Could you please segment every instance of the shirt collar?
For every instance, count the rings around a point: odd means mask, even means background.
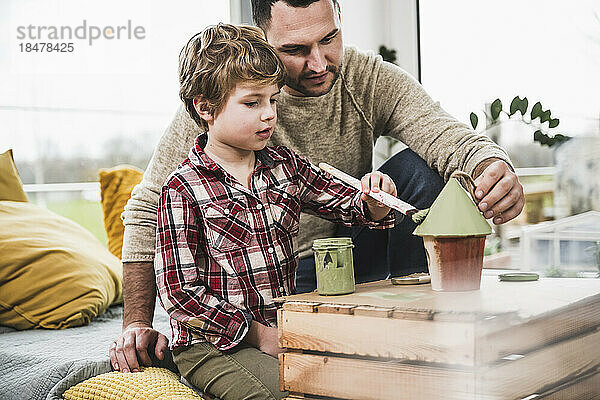
[[[214,171],[220,171],[221,167],[209,157],[204,151],[204,147],[206,146],[208,139],[208,133],[202,133],[196,137],[194,144],[190,152],[189,159],[196,165],[204,169]],[[272,168],[275,162],[284,160],[284,158],[277,152],[266,147],[263,149],[255,152],[257,163],[256,168]]]

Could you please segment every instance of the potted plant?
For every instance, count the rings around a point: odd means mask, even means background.
[[[511,102],[509,112],[503,110],[503,106],[502,101],[498,98],[491,103],[488,109],[484,111],[487,122],[484,132],[488,131],[495,127],[500,125],[505,122],[516,119],[525,124],[536,128],[533,135],[533,139],[541,144],[550,147],[566,142],[570,137],[559,133],[555,133],[555,129],[559,126],[560,120],[551,116],[551,109],[544,110],[540,101],[536,102],[528,114],[529,101],[525,96],[522,100],[519,96],[515,96]],[[476,113],[471,112],[470,117],[471,126],[476,130],[480,119]],[[498,137],[490,136],[494,141],[498,142]]]

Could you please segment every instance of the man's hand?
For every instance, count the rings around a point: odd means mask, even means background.
[[[367,195],[371,191],[376,192],[383,191],[397,197],[397,192],[396,187],[392,179],[387,175],[379,171],[374,171],[374,172],[366,174],[361,180],[362,191],[361,200],[365,201],[368,207],[371,218],[375,221],[378,221],[385,217],[389,212],[390,208]]]
[[[125,372],[138,372],[140,369],[140,363],[144,366],[152,366],[153,364],[148,352],[149,350],[153,352],[159,360],[163,360],[168,347],[168,339],[161,333],[147,326],[143,323],[133,323],[127,327],[117,339],[110,346],[109,351],[111,362],[115,370]]]
[[[285,352],[278,344],[278,335],[277,328],[266,326],[252,320],[250,328],[243,341],[255,347],[265,353],[277,358],[279,353]]]
[[[514,218],[519,215],[523,208],[525,203],[523,188],[519,181],[517,176],[511,169],[507,163],[501,160],[495,159],[489,159],[480,163],[475,170],[474,174],[477,178],[475,180],[476,187],[475,194],[479,209],[483,212],[486,219],[492,218],[495,225],[504,223]]]
[[[124,372],[138,372],[140,365],[151,366],[152,362],[149,354],[155,354],[158,359],[162,360],[167,351],[168,339],[163,335],[152,328],[152,321],[155,307],[156,291],[154,270],[152,262],[123,262],[123,296],[124,304],[123,331],[110,346],[109,351],[110,359],[114,369]]]

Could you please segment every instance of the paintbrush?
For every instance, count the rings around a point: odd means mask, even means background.
[[[429,212],[429,208],[423,210],[419,210],[415,207],[408,203],[403,201],[392,195],[382,191],[376,192],[371,191],[367,194],[374,199],[391,208],[398,211],[412,219],[417,224],[421,224]],[[336,178],[346,183],[360,191],[362,191],[361,181],[345,173],[326,163],[321,163],[317,166],[323,170],[329,173]]]

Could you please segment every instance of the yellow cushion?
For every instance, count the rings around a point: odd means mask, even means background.
[[[109,169],[103,169],[99,171],[99,178],[101,189],[101,200],[104,216],[104,224],[108,240],[108,248],[110,252],[120,259],[122,254],[122,246],[124,231],[121,215],[134,187],[142,181],[143,172],[134,166],[122,165]]]
[[[22,188],[22,183],[20,179],[13,159],[12,149],[0,154],[0,200],[5,200],[27,202],[28,198]]]
[[[0,288],[0,324],[20,329],[39,328],[59,329],[87,324],[94,317],[102,313],[113,303],[122,302],[122,269],[120,261],[115,257],[88,231],[72,221],[31,203],[6,201],[0,201]]]
[[[122,400],[145,399],[149,400],[168,399],[176,400],[203,399],[195,391],[180,382],[176,374],[164,368],[148,367],[137,373],[122,373],[116,371],[99,375],[86,380],[68,389],[63,395],[65,400],[81,400],[85,399],[96,400]]]

